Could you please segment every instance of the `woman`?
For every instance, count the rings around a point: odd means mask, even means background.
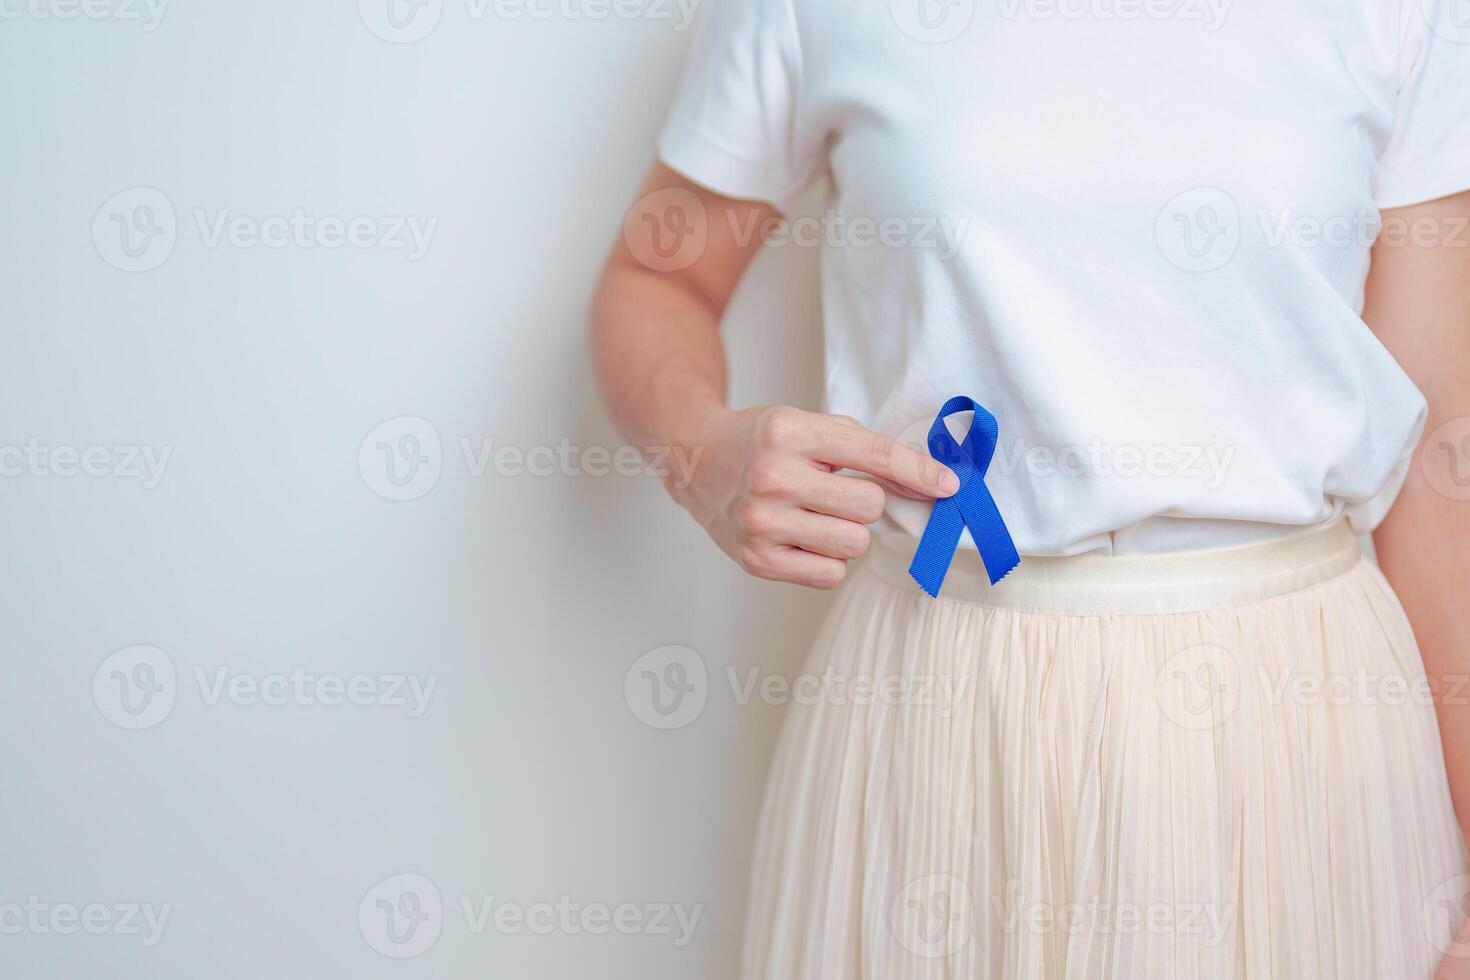
[[[636,445],[681,447],[699,465],[670,491],[734,560],[761,578],[841,590],[807,668],[941,696],[819,700],[790,714],[773,768],[753,872],[742,976],[786,980],[869,978],[1378,980],[1470,977],[1464,835],[1454,813],[1470,816],[1470,605],[1470,232],[1470,32],[1464,0],[1162,0],[1144,4],[950,0],[713,0],[645,186],[599,287],[592,344],[609,411]],[[747,263],[801,188],[815,180],[828,195],[822,222],[827,413],[727,405],[718,320]],[[936,600],[904,574],[933,508],[960,483],[923,448],[936,412],[954,395],[971,395],[999,420],[999,441],[985,479],[1022,560],[995,586],[967,534]],[[1373,531],[1378,566],[1358,551]]]

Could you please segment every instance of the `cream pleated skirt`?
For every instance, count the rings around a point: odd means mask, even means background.
[[[975,552],[958,553],[940,598],[932,601],[906,576],[913,540],[883,540],[853,569],[818,637],[805,670],[816,694],[792,705],[779,743],[759,830],[743,956],[743,980],[1429,980],[1463,912],[1466,858],[1450,800],[1433,703],[1410,625],[1388,584],[1342,524],[1288,539],[1239,549],[1139,558],[1029,558],[997,587],[986,584]]]

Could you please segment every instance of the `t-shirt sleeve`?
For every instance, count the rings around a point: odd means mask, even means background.
[[[1470,190],[1470,19],[1466,15],[1466,0],[1405,0],[1400,84],[1392,131],[1378,162],[1375,195],[1379,208],[1400,207]]]
[[[671,110],[658,141],[659,157],[669,166],[699,184],[727,197],[768,202],[785,212],[790,200],[823,164],[824,141],[803,125],[801,99],[803,65],[796,23],[789,0],[712,0],[707,4]]]

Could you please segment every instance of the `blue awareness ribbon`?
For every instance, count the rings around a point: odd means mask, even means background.
[[[998,422],[988,410],[967,396],[954,396],[944,404],[929,431],[928,445],[931,456],[955,472],[961,487],[952,497],[937,499],[908,571],[930,597],[937,597],[965,528],[969,527],[992,586],[1018,565],[1020,560],[1011,536],[983,478],[991,462],[998,440]],[[973,410],[973,420],[962,444],[956,443],[944,421],[949,415]]]

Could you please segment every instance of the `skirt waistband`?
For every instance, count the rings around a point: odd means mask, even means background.
[[[1141,556],[1023,557],[1020,565],[998,584],[990,586],[976,551],[966,549],[957,552],[939,597],[943,598],[993,607],[1073,615],[1148,614],[1184,612],[1248,604],[1308,588],[1351,570],[1363,556],[1357,539],[1344,519],[1332,524],[1281,539],[1235,548]],[[910,535],[877,534],[865,567],[891,583],[922,594],[906,570],[918,543]]]

